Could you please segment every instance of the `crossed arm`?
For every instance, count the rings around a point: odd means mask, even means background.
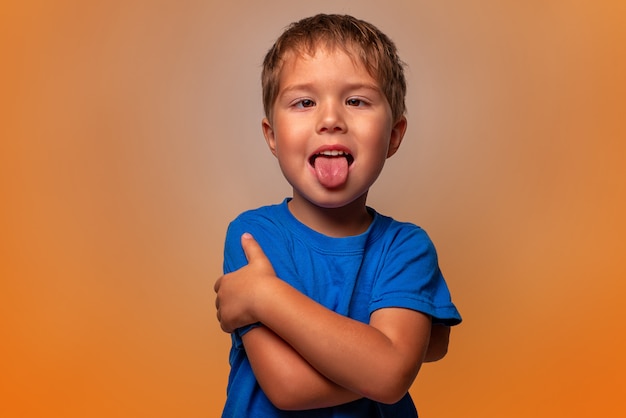
[[[385,403],[395,403],[405,395],[416,376],[423,361],[436,360],[446,353],[449,327],[432,327],[430,317],[412,310],[396,308],[380,309],[371,315],[370,324],[364,324],[333,312],[307,297],[276,277],[271,265],[256,242],[250,236],[243,236],[242,243],[250,264],[221,278],[216,283],[218,318],[224,331],[229,332],[254,322],[261,322],[264,326],[253,329],[243,336],[243,342],[257,380],[270,400],[280,409],[309,409],[341,404],[364,397]]]

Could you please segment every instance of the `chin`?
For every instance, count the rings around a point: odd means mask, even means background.
[[[361,195],[353,196],[347,196],[338,191],[334,192],[330,191],[331,192],[327,192],[327,196],[308,199],[310,203],[321,208],[328,209],[338,209],[343,208],[352,204],[358,201],[362,198],[366,198],[366,193]]]

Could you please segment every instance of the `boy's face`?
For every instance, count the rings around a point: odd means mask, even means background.
[[[282,172],[294,190],[293,203],[305,201],[324,208],[336,208],[343,207],[362,197],[363,203],[368,190],[380,173],[387,158],[394,154],[400,144],[406,128],[406,120],[403,116],[399,121],[392,120],[391,108],[376,80],[370,76],[364,65],[353,59],[339,48],[331,51],[319,48],[314,56],[291,53],[285,59],[280,76],[279,91],[273,107],[272,120],[263,119],[263,131],[271,151],[278,159]]]

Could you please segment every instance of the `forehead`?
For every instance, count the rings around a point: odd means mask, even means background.
[[[369,79],[369,81],[377,85],[379,84],[376,79],[372,76],[364,62],[360,59],[355,51],[342,47],[337,46],[333,47],[322,46],[318,46],[313,49],[303,49],[291,50],[285,53],[283,57],[279,75],[280,84],[280,88],[284,87],[284,83],[299,77],[308,77],[314,79],[333,75],[348,78],[357,77],[363,79]]]
[[[318,39],[309,43],[303,42],[299,43],[295,42],[290,45],[284,52],[282,59],[283,62],[301,57],[308,58],[314,57],[319,54],[323,54],[330,55],[336,53],[343,53],[352,59],[356,65],[364,65],[363,60],[359,58],[360,54],[358,47],[352,43],[349,42],[345,44],[330,40]]]

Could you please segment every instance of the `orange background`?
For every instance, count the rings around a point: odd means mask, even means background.
[[[215,321],[212,286],[221,271],[223,237],[228,222],[242,210],[279,201],[290,192],[261,136],[260,63],[265,52],[287,23],[319,11],[349,13],[373,22],[394,39],[409,67],[409,130],[400,152],[389,161],[368,202],[380,212],[425,226],[437,245],[443,270],[465,322],[453,331],[450,353],[444,361],[424,367],[412,391],[423,417],[567,417],[616,416],[624,412],[626,339],[622,322],[625,287],[626,139],[626,3],[619,1],[317,1],[96,1],[5,1],[0,7],[0,270],[0,417],[217,417],[224,401],[229,340]]]

